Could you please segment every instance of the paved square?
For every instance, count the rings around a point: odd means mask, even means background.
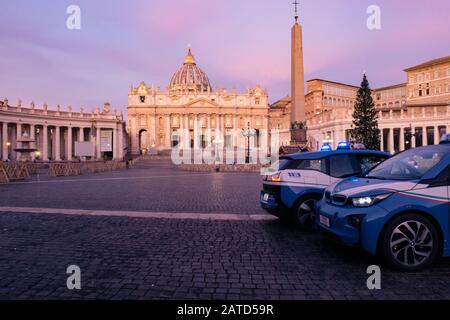
[[[302,233],[273,219],[252,219],[265,213],[257,206],[261,178],[256,174],[190,173],[176,170],[167,161],[143,162],[136,168],[117,172],[69,178],[50,179],[42,175],[38,181],[0,185],[0,207],[61,208],[50,213],[0,212],[0,299],[288,299],[450,299],[450,259],[439,260],[432,268],[420,273],[401,273],[382,268],[382,291],[369,291],[366,286],[366,267],[377,263],[376,259],[357,250],[344,248],[318,234]],[[66,267],[77,264],[81,269],[81,291],[71,291],[66,288]],[[115,210],[116,216],[97,215],[100,210]],[[155,213],[168,214],[167,218],[154,218]],[[141,211],[137,216],[129,215],[130,211]],[[76,209],[69,216],[66,209]],[[211,213],[220,218],[209,218]],[[242,219],[226,219],[238,216]]]

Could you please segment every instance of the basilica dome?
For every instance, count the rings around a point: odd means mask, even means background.
[[[210,82],[207,76],[197,65],[194,57],[191,52],[190,48],[186,57],[183,66],[178,69],[172,77],[171,82],[170,80],[169,91],[173,91],[206,92],[211,90]]]

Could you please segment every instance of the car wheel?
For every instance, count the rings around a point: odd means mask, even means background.
[[[310,195],[312,196],[307,196],[303,198],[296,204],[292,210],[291,219],[296,226],[303,230],[307,231],[311,231],[315,230],[315,204],[319,201],[321,197],[316,195]]]
[[[420,215],[414,214],[406,214],[392,220],[386,227],[382,234],[381,243],[381,254],[388,265],[393,268],[405,271],[416,271],[424,269],[433,262],[437,254],[439,246],[439,242],[437,230],[431,222],[426,218]]]

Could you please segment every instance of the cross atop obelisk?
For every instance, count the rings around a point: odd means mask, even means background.
[[[296,1],[298,0],[295,0],[293,3],[295,10],[295,22],[298,22],[299,15],[298,14],[298,8],[299,2]]]

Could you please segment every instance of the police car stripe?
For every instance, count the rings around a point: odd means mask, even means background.
[[[450,198],[444,197],[435,196],[429,195],[420,194],[411,192],[401,192],[401,194],[412,197],[416,198],[425,199],[430,201],[439,202],[449,203],[450,202]]]
[[[417,184],[418,183],[404,182],[399,182],[395,183],[391,182],[384,182],[386,183],[382,183],[374,185],[370,185],[352,188],[341,192],[336,192],[337,194],[341,194],[349,197],[349,196],[367,191],[375,189],[381,189],[388,188],[390,189],[399,191],[404,190],[409,190],[416,186]]]

